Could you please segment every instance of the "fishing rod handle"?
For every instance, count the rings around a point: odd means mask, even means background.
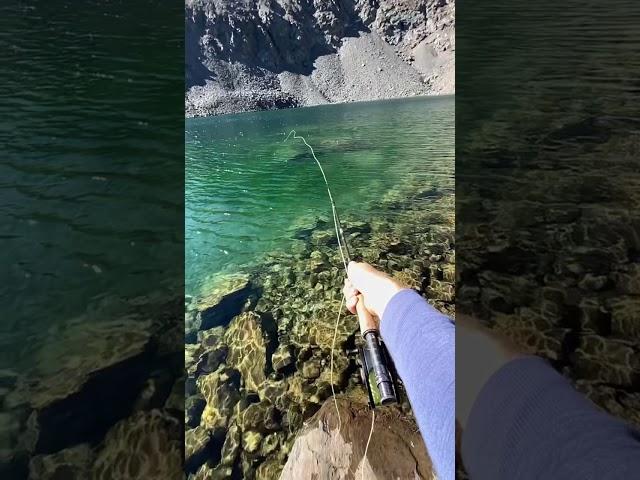
[[[380,403],[383,405],[391,403],[397,403],[397,399],[391,376],[382,350],[383,348],[380,343],[377,331],[369,331],[363,335],[366,345],[370,355],[372,367],[380,396]]]

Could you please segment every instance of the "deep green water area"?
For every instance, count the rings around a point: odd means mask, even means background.
[[[141,472],[150,465],[166,472],[155,476],[178,478],[182,469],[182,389],[183,341],[182,337],[184,158],[183,138],[184,6],[153,0],[137,2],[91,0],[80,3],[36,0],[0,3],[0,78],[0,267],[0,478],[108,478],[136,476],[110,471],[130,462]],[[156,456],[139,455],[136,438],[157,446]],[[149,397],[149,385],[156,394]]]
[[[181,117],[182,113],[181,70],[182,33],[168,19],[173,10],[155,13],[156,2],[144,2],[136,7],[120,2],[90,2],[81,9],[57,3],[39,2],[3,4],[0,14],[3,87],[0,91],[0,141],[3,151],[0,161],[0,237],[2,242],[0,280],[0,365],[31,367],[34,352],[46,342],[53,344],[64,322],[85,314],[84,324],[112,320],[129,309],[121,300],[146,294],[182,277],[182,220],[183,184]]]
[[[331,208],[321,174],[308,149],[300,139],[286,138],[292,129],[304,137],[313,148],[327,175],[340,216],[354,214],[360,218],[374,217],[380,200],[391,190],[408,182],[415,182],[431,186],[435,192],[452,194],[454,187],[454,97],[421,98],[326,106],[191,119],[186,121],[186,183],[185,224],[186,294],[197,296],[221,273],[232,273],[258,263],[269,251],[290,249],[294,245],[296,232],[317,217],[331,218]],[[427,209],[431,199],[424,197],[424,205]],[[396,215],[404,215],[400,208]]]

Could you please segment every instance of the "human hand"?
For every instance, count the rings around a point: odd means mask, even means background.
[[[346,307],[352,313],[356,313],[356,306],[359,300],[359,294],[363,299],[365,308],[373,315],[382,318],[385,309],[388,303],[395,294],[401,290],[407,287],[389,276],[366,263],[355,262],[351,261],[348,266],[348,277],[345,281],[345,285],[343,291],[346,301]]]

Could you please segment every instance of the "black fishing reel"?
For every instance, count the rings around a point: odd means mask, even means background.
[[[362,381],[368,391],[369,405],[372,409],[377,406],[398,403],[398,400],[395,375],[391,368],[389,368],[392,364],[386,348],[380,338],[377,331],[373,330],[369,330],[363,334],[364,345],[357,346],[360,360],[360,372]]]

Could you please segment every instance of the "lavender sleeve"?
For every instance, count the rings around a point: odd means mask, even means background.
[[[381,323],[381,334],[395,365],[396,369],[404,384],[418,424],[437,474],[440,480],[453,480],[455,470],[455,327],[451,320],[431,306],[415,291],[406,289],[399,292],[393,296],[385,309]]]
[[[603,479],[617,479],[636,478],[640,469],[640,432],[630,425],[601,411],[572,387],[570,383],[541,358],[529,356],[513,360],[502,367],[488,380],[475,401],[462,438],[461,453],[467,471],[473,480],[584,478]],[[436,310],[413,290],[402,290],[395,295],[386,307],[381,324],[381,333],[408,394],[413,410],[439,479],[450,480],[455,476],[455,327],[450,319]]]
[[[473,480],[529,479],[618,479],[637,478],[640,471],[640,433],[629,425],[599,410],[588,400],[574,389],[569,382],[540,358],[529,356],[513,360],[502,367],[488,380],[475,401],[463,435],[461,451],[465,467]]]

